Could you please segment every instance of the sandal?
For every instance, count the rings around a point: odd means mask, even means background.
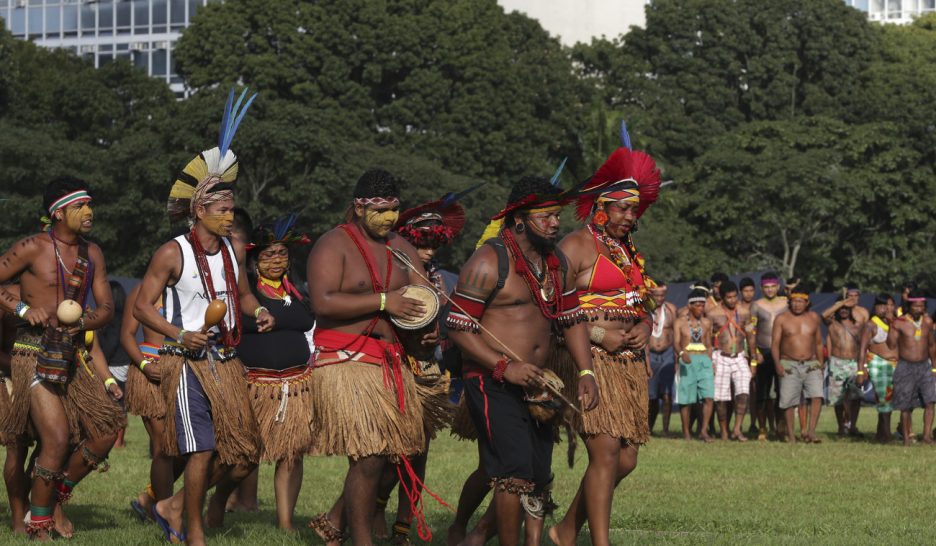
[[[320,538],[327,543],[336,542],[340,544],[344,542],[347,538],[344,532],[337,528],[328,518],[326,513],[321,513],[313,518],[308,524],[307,527],[315,531]]]

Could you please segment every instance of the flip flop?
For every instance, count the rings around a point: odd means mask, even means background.
[[[185,543],[185,532],[178,532],[170,527],[169,522],[157,512],[154,504],[151,508],[150,512],[154,520],[162,531],[167,542],[174,544]]]
[[[130,502],[131,508],[141,523],[145,523],[149,517],[146,509],[135,499]]]

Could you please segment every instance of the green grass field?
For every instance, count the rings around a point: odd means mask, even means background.
[[[819,426],[823,444],[790,446],[777,442],[713,443],[654,438],[642,449],[638,468],[617,490],[611,524],[613,544],[701,544],[722,543],[791,544],[928,543],[932,538],[932,503],[936,495],[936,449],[918,444],[906,449],[898,445],[882,446],[863,441],[840,440],[834,437],[834,414],[825,407]],[[146,435],[138,419],[131,419],[127,448],[112,452],[110,473],[91,475],[78,487],[68,510],[78,531],[69,544],[103,546],[159,543],[162,537],[154,524],[142,525],[130,513],[128,503],[147,482]],[[263,465],[261,477],[261,512],[257,514],[229,514],[225,528],[207,535],[212,544],[320,544],[312,532],[304,529],[298,536],[287,536],[273,527],[272,466]],[[463,480],[476,464],[475,446],[444,436],[432,445],[427,485],[454,506]],[[337,458],[306,458],[305,479],[295,521],[304,524],[312,515],[326,509],[337,495],[347,463]],[[558,446],[555,458],[556,485],[555,496],[563,511],[574,493],[586,462],[581,445],[574,470],[565,466],[565,444]],[[435,503],[428,505],[428,517],[436,536],[432,544],[442,544],[451,514]],[[860,420],[861,430],[872,432],[877,412],[865,407]],[[26,542],[5,534],[0,544]],[[922,424],[922,412],[916,412],[917,431]],[[586,528],[578,543],[589,544]],[[674,430],[680,423],[674,414]],[[393,500],[388,514],[396,508]]]

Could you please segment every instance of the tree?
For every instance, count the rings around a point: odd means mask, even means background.
[[[330,0],[298,2],[285,0],[234,0],[202,9],[177,45],[177,70],[199,91],[217,85],[225,88],[236,80],[263,90],[263,100],[268,104],[283,100],[308,109],[306,116],[318,124],[310,129],[324,132],[331,138],[378,143],[434,160],[453,172],[504,184],[530,172],[545,172],[566,155],[574,165],[580,162],[581,150],[577,136],[582,132],[581,111],[588,90],[574,75],[568,53],[535,22],[519,14],[506,15],[494,0]],[[231,40],[231,29],[238,29],[238,39]]]
[[[921,262],[917,256],[931,244],[936,207],[915,201],[911,203],[900,197],[936,189],[931,170],[919,168],[919,157],[895,125],[885,123],[852,125],[822,116],[790,120],[753,122],[720,139],[696,161],[694,174],[686,189],[694,206],[689,215],[710,247],[719,248],[749,269],[768,268],[781,270],[787,277],[804,276],[814,284],[832,288],[847,280],[869,287],[891,287],[909,274]]]

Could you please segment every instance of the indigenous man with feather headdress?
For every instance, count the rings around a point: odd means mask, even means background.
[[[247,396],[247,387],[236,351],[243,330],[241,312],[254,319],[260,332],[271,329],[276,321],[266,308],[261,306],[249,288],[245,272],[245,250],[242,244],[233,245],[229,238],[233,222],[234,190],[239,164],[230,144],[239,124],[256,95],[245,102],[246,89],[232,108],[234,93],[232,89],[226,105],[218,146],[203,152],[186,165],[170,192],[168,208],[171,221],[189,220],[192,229],[160,247],[153,256],[136,299],[134,315],[145,326],[165,336],[159,364],[161,369],[160,388],[166,403],[165,439],[168,452],[186,456],[185,487],[174,496],[157,503],[152,513],[168,541],[184,541],[183,518],[187,524],[188,544],[204,544],[202,508],[207,488],[218,485],[209,505],[207,523],[212,527],[222,525],[225,501],[233,489],[258,463],[260,446],[257,426]],[[216,325],[206,324],[208,306],[221,299],[227,309]],[[152,305],[162,294],[165,301],[165,317]]]
[[[599,402],[593,375],[586,331],[573,279],[556,247],[561,207],[571,199],[546,178],[526,177],[514,184],[504,209],[493,218],[477,250],[462,269],[446,322],[452,339],[465,355],[464,378],[467,404],[478,435],[481,462],[494,491],[494,501],[468,540],[482,543],[495,529],[500,545],[514,545],[520,542],[521,521],[525,526],[525,544],[540,544],[545,514],[554,508],[550,493],[554,424],[551,420],[556,400],[543,399],[545,369],[556,330],[563,335],[581,374],[586,374],[577,391],[584,408],[591,409]]]
[[[0,283],[20,276],[19,298],[0,287],[0,305],[23,321],[12,352],[12,375],[13,391],[10,410],[0,424],[0,430],[28,441],[31,434],[43,445],[35,463],[29,512],[26,517],[26,530],[36,538],[50,539],[52,530],[69,537],[73,529],[59,508],[70,498],[74,486],[95,468],[106,469],[106,458],[126,420],[115,400],[123,395],[102,359],[90,358],[91,331],[103,327],[113,318],[113,303],[103,255],[99,247],[85,239],[93,227],[92,197],[87,182],[65,176],[48,183],[44,197],[46,231],[18,242],[0,258]],[[81,315],[74,324],[62,324],[57,315],[58,305],[68,299]],[[84,310],[88,293],[93,294],[97,309]]]
[[[558,247],[568,256],[570,273],[574,278],[582,308],[590,319],[588,327],[594,371],[591,375],[572,375],[570,365],[558,366],[570,376],[568,382],[597,379],[600,397],[598,408],[585,413],[574,421],[579,432],[584,435],[589,457],[589,464],[577,494],[563,520],[549,532],[552,540],[563,546],[573,544],[582,525],[588,521],[593,545],[607,545],[613,492],[617,484],[636,467],[638,448],[648,440],[648,371],[644,350],[651,332],[649,309],[653,302],[648,293],[655,285],[645,272],[643,259],[634,246],[632,235],[638,219],[657,198],[661,176],[652,158],[643,152],[631,150],[628,138],[622,138],[625,145],[613,152],[582,190],[576,215],[587,224],[565,237]]]

